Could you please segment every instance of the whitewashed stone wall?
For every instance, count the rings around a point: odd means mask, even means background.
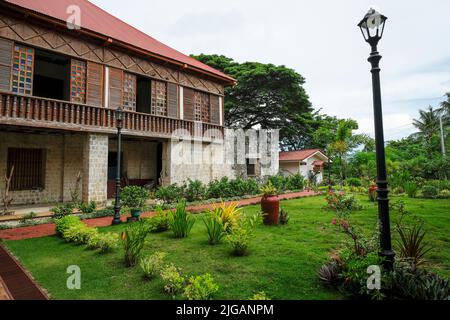
[[[107,197],[107,178],[108,156],[108,146],[109,140],[107,135],[95,134],[88,134],[86,138],[84,145],[83,177],[83,201],[94,201],[100,203],[106,202]]]

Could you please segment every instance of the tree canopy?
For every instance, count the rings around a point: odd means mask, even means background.
[[[252,62],[239,63],[230,58],[219,55],[208,55],[202,54],[192,57],[233,77],[237,80],[237,86],[225,88],[225,124],[229,127],[247,129],[253,128],[272,129],[280,129],[280,147],[285,150],[290,150],[308,147],[312,140],[314,117],[312,105],[304,88],[305,79],[298,73],[292,69],[282,66]]]

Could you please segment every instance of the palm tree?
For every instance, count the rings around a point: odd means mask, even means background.
[[[448,98],[446,99],[448,100],[441,102],[440,107],[438,110],[439,114],[443,116],[448,119],[450,115],[450,92],[449,92],[444,95]]]
[[[439,110],[433,109],[430,105],[427,110],[419,110],[419,115],[420,115],[419,119],[413,119],[413,125],[420,131],[416,134],[424,137],[427,143],[431,143],[432,138],[438,133],[440,129],[439,120]]]

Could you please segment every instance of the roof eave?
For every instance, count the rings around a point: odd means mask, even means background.
[[[101,40],[125,49],[130,50],[143,55],[175,65],[185,70],[189,70],[209,76],[221,81],[227,85],[236,85],[237,80],[228,76],[222,76],[190,65],[141,48],[135,46],[116,39],[113,39],[107,36],[92,30],[84,28],[75,31],[81,34]],[[22,7],[12,3],[2,1],[0,4],[25,14],[25,18],[31,17],[51,23],[54,25],[66,28],[66,22],[56,18]]]

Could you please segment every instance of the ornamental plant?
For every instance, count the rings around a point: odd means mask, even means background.
[[[277,195],[277,189],[273,184],[271,180],[268,180],[266,184],[260,188],[261,193],[262,193],[264,197],[271,196]]]
[[[344,212],[351,211],[361,210],[363,206],[361,206],[353,195],[345,195],[343,191],[337,192],[330,191],[326,196],[327,208],[336,212],[339,214]]]
[[[140,266],[144,274],[144,275],[147,279],[151,279],[155,277],[163,268],[163,265],[165,257],[166,257],[167,253],[163,252],[155,252],[154,254],[147,256],[141,258],[140,262]]]
[[[189,300],[210,300],[215,293],[219,290],[219,286],[215,283],[213,277],[208,273],[200,276],[191,276],[188,280],[188,282],[184,290],[184,296]]]
[[[136,210],[141,210],[144,206],[147,199],[149,198],[150,194],[149,190],[145,188],[137,186],[126,186],[121,192],[120,196],[121,204],[126,207]]]
[[[173,264],[166,265],[161,271],[160,275],[164,283],[164,288],[163,288],[165,292],[174,296],[182,291],[185,281],[185,280],[181,273],[180,269]]]
[[[184,238],[188,236],[195,222],[195,218],[190,214],[186,210],[186,204],[184,200],[178,203],[175,211],[169,214],[169,226],[173,233],[175,238]]]
[[[83,224],[79,217],[75,216],[69,215],[56,220],[55,223],[56,227],[56,231],[58,235],[62,236],[66,230],[73,226],[78,226],[83,225]]]
[[[89,239],[87,243],[87,248],[93,250],[98,249],[100,253],[104,254],[112,251],[117,248],[119,240],[118,233],[108,232],[106,233],[100,233],[96,234]]]
[[[236,226],[242,214],[242,209],[238,208],[237,207],[238,203],[237,202],[233,202],[227,205],[225,202],[221,202],[220,206],[215,206],[214,208],[214,212],[221,218],[226,228],[226,232],[229,233],[231,232],[234,226]]]
[[[254,236],[253,232],[258,222],[260,222],[262,218],[261,214],[257,213],[249,216],[242,217],[236,227],[232,231],[226,238],[227,242],[232,246],[232,254],[236,256],[245,256],[248,252],[248,247],[250,243]]]
[[[376,193],[377,187],[376,185],[371,185],[368,190],[368,193],[369,199],[371,202],[375,202],[377,197],[377,191]]]
[[[228,224],[224,222],[220,215],[219,210],[217,209],[205,214],[202,218],[207,230],[209,244],[212,245],[218,244],[226,234],[226,231]]]
[[[145,223],[140,222],[134,223],[128,226],[125,231],[122,232],[121,237],[123,244],[125,253],[124,257],[125,264],[128,268],[137,264],[141,256],[141,252],[144,246],[146,238],[149,232],[148,226]]]

